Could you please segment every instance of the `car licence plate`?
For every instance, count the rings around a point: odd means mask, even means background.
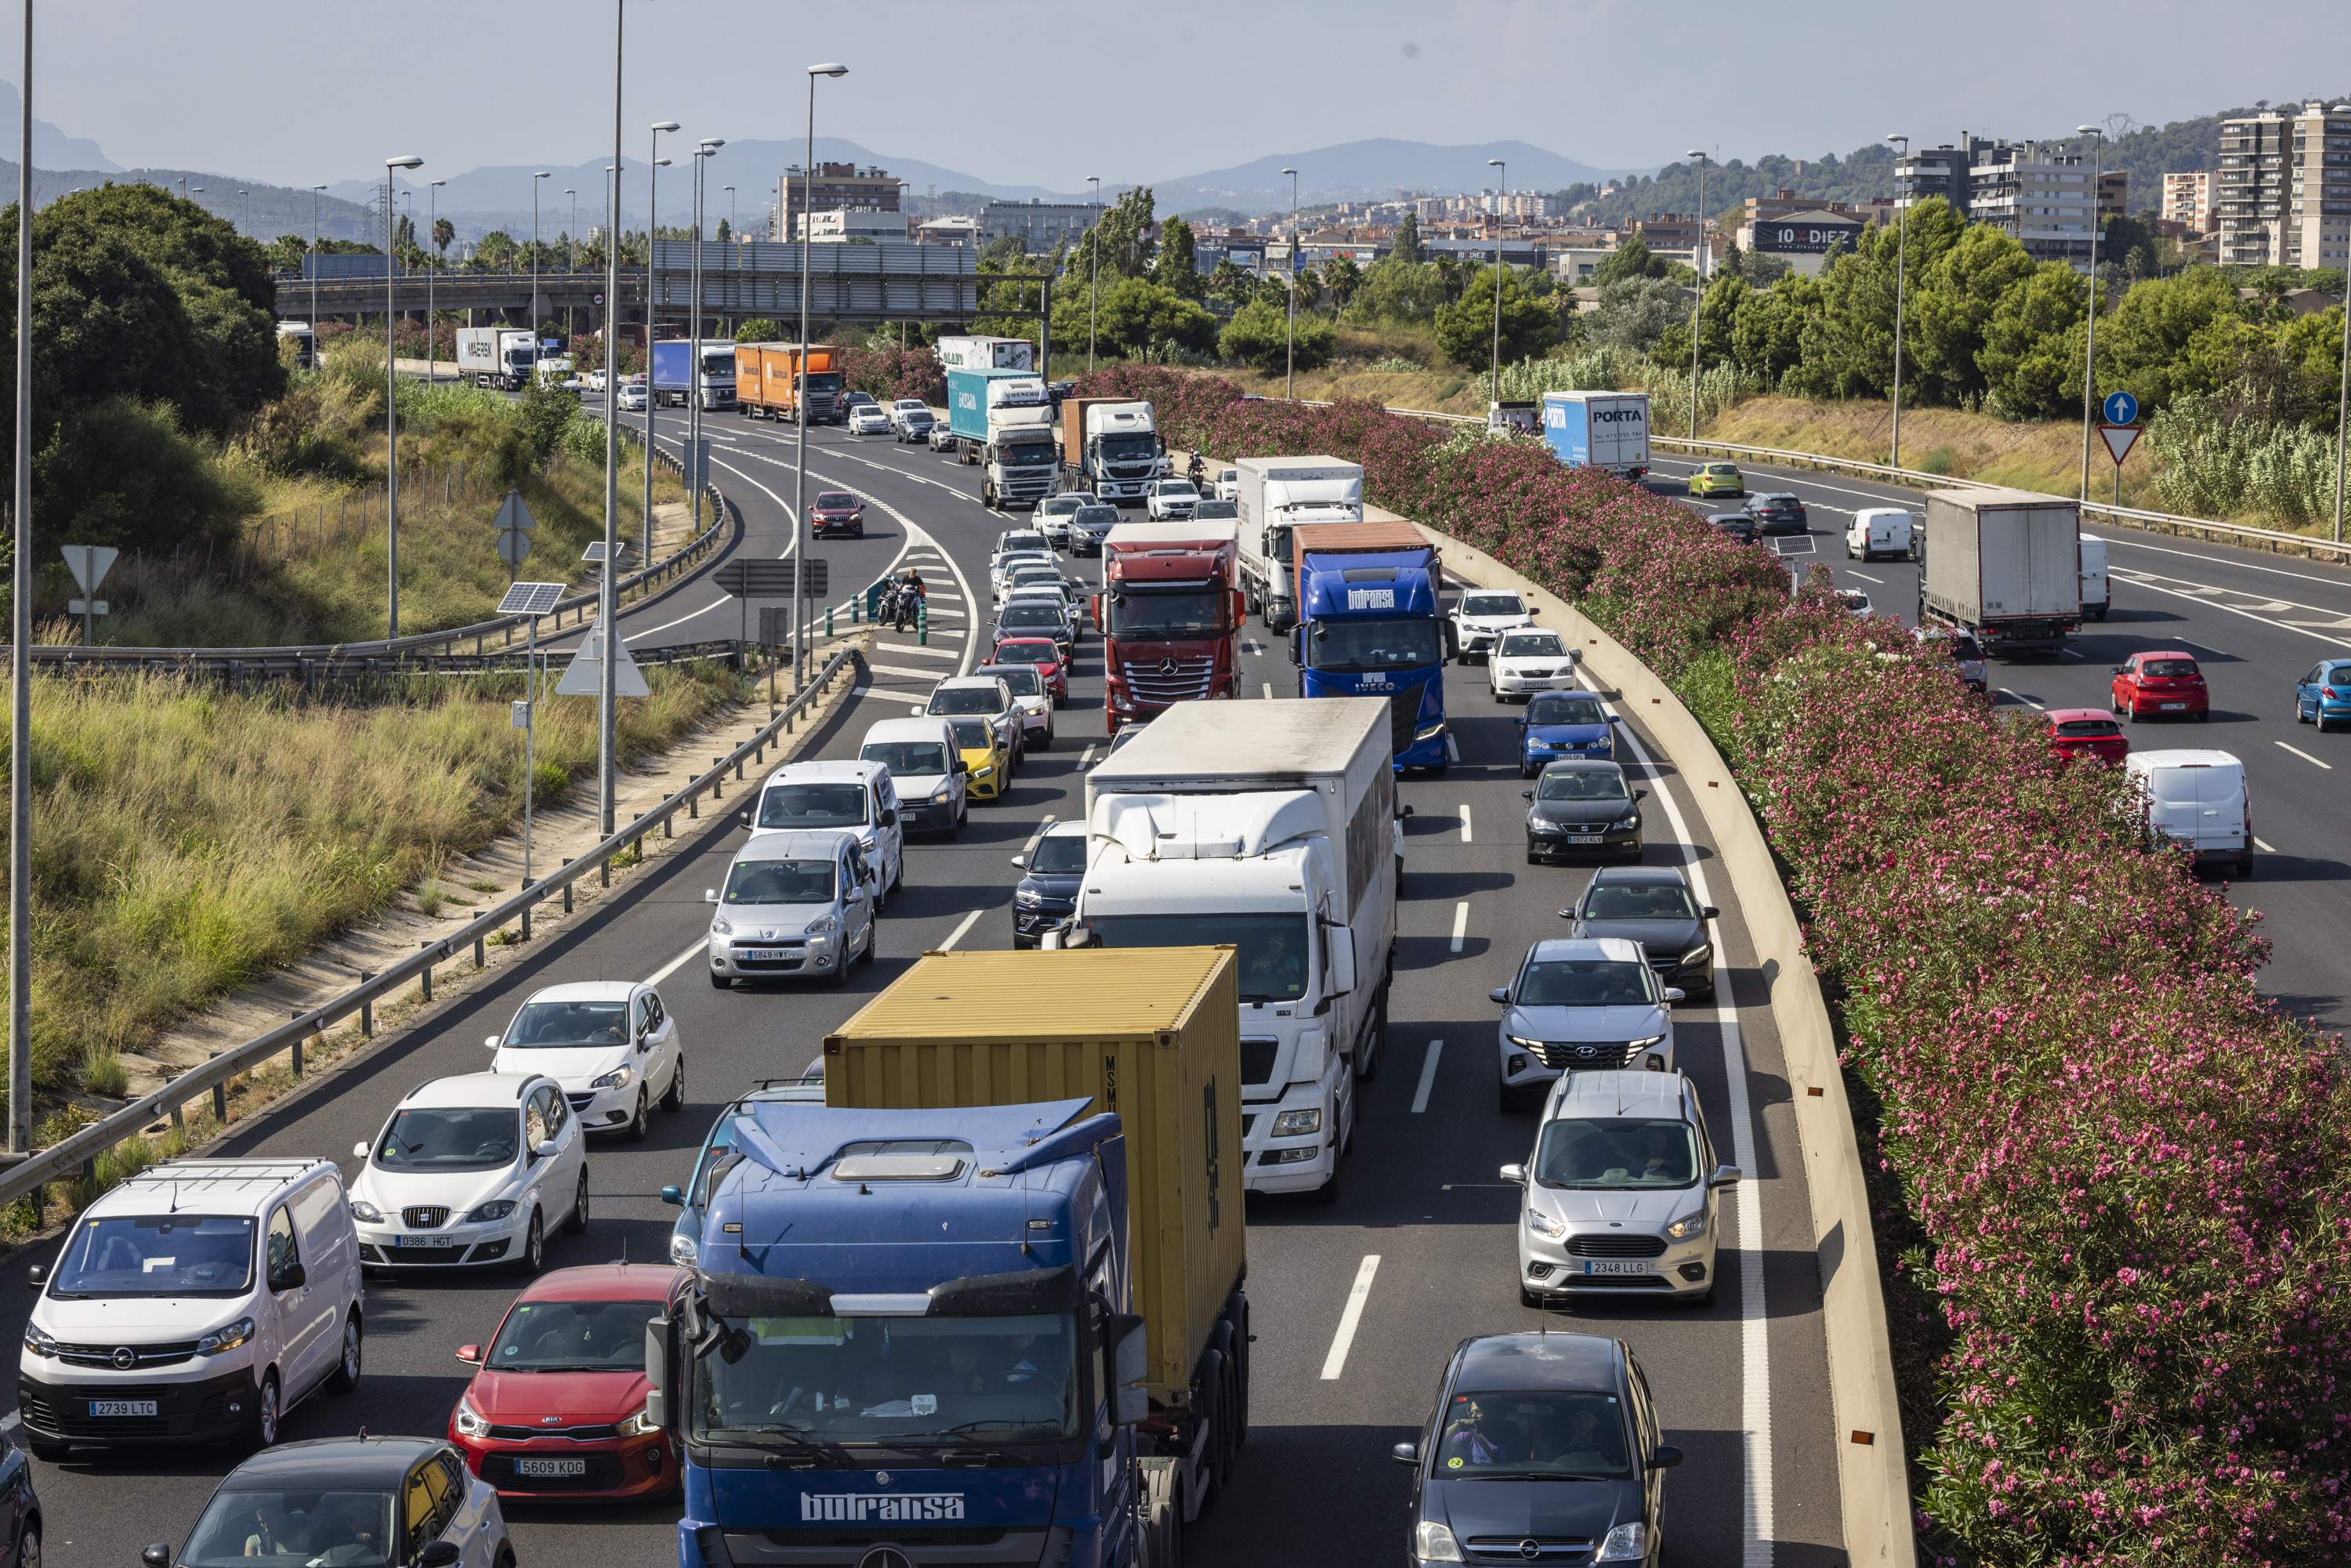
[[[2159,706],[2161,711],[2174,711],[2183,709],[2185,705],[2179,702],[2161,703]]]
[[[1646,1262],[1637,1260],[1591,1260],[1585,1261],[1583,1270],[1586,1276],[1641,1276],[1653,1271]]]
[[[519,1477],[539,1479],[561,1479],[584,1477],[588,1470],[585,1458],[518,1458],[515,1462],[516,1472]]]
[[[758,962],[774,962],[785,960],[794,956],[790,950],[777,948],[753,948],[742,950],[739,956],[746,960]]]
[[[93,1417],[120,1417],[153,1416],[158,1414],[158,1401],[151,1400],[93,1400],[89,1403],[89,1415]]]
[[[1577,844],[1596,844],[1602,842],[1603,835],[1597,834],[1566,834],[1566,841]]]

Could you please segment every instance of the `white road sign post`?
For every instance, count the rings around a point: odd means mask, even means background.
[[[89,645],[94,643],[94,617],[110,613],[110,603],[96,597],[96,591],[120,554],[116,547],[81,545],[62,547],[61,551],[83,596],[68,601],[68,612],[84,617],[84,644]]]

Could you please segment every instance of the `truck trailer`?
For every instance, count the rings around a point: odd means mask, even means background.
[[[796,343],[764,342],[737,346],[736,391],[737,404],[747,417],[797,421],[800,418],[799,395],[800,346]],[[807,350],[807,409],[810,423],[841,423],[845,416],[841,397],[841,350],[830,345],[810,345]]]
[[[825,1103],[748,1103],[736,1112],[734,1151],[713,1174],[693,1283],[647,1330],[648,1418],[675,1430],[683,1458],[680,1568],[782,1562],[842,1567],[946,1561],[1123,1568],[1171,1563],[1177,1526],[1231,1482],[1247,1427],[1249,1362],[1235,959],[1230,946],[1170,951],[929,953],[823,1042]]]
[[[997,510],[1008,505],[1031,505],[1052,492],[1057,474],[1057,455],[1053,442],[1051,397],[1043,380],[1019,369],[955,369],[946,373],[949,427],[963,462],[983,465],[982,502]]]
[[[980,336],[943,336],[936,340],[935,349],[943,371],[969,370],[1015,371],[1031,374],[1038,373],[1034,345],[1027,340]]]
[[[1383,1051],[1396,930],[1395,791],[1384,702],[1360,698],[1325,702],[1178,703],[1086,776],[1088,862],[1068,942],[1114,949],[1182,944],[1205,932],[1237,944],[1246,1183],[1251,1191],[1314,1192],[1326,1203],[1338,1197],[1339,1162],[1359,1126],[1356,1083],[1374,1075]]]
[[[1176,702],[1237,695],[1239,630],[1246,615],[1238,582],[1236,520],[1119,523],[1102,539],[1102,591],[1092,597],[1092,618],[1103,639],[1108,734],[1149,719]]]
[[[1249,609],[1262,616],[1270,632],[1287,632],[1297,622],[1291,538],[1293,528],[1311,522],[1362,522],[1364,473],[1361,465],[1325,455],[1237,459],[1239,572]]]
[[[705,413],[734,408],[737,399],[737,344],[730,340],[657,340],[652,346],[649,394],[655,402],[685,407],[689,397],[698,397]]]
[[[457,328],[455,336],[455,351],[460,377],[484,388],[517,392],[529,381],[538,355],[529,329],[495,328]]]
[[[1299,696],[1311,698],[1374,695],[1389,703],[1394,766],[1444,773],[1449,762],[1443,678],[1445,665],[1457,652],[1455,624],[1442,613],[1439,554],[1409,523],[1304,524],[1291,532],[1300,619],[1290,639],[1291,659],[1300,668]]]
[[[1920,551],[1918,623],[1941,623],[1970,632],[1989,653],[2057,653],[2080,625],[2084,605],[2078,503],[2071,499],[2001,487],[1928,491]]]
[[[1564,465],[1599,467],[1621,478],[1636,480],[1646,476],[1650,466],[1650,410],[1646,392],[1565,391],[1546,392],[1542,398],[1541,423],[1543,438]]]

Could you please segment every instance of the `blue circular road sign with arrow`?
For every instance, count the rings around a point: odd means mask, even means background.
[[[2138,404],[2135,396],[2129,392],[2117,391],[2109,394],[2104,402],[2103,410],[2105,422],[2112,424],[2129,424],[2135,423],[2138,411]]]

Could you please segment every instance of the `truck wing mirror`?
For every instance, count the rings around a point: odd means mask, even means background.
[[[1457,622],[1450,619],[1440,622],[1446,657],[1449,660],[1458,658],[1460,653],[1459,629]]]
[[[1103,622],[1102,609],[1102,595],[1098,592],[1090,596],[1090,603],[1091,616],[1095,629],[1099,632],[1102,629]]]
[[[1307,633],[1307,627],[1302,623],[1295,629],[1291,637],[1287,640],[1287,650],[1290,662],[1295,666],[1302,664],[1301,650],[1302,641]]]
[[[1325,925],[1324,930],[1324,946],[1327,958],[1328,984],[1326,988],[1328,994],[1332,997],[1352,993],[1357,987],[1356,965],[1352,935],[1344,926],[1335,927],[1339,940],[1332,940],[1332,926]]]
[[[644,1361],[649,1387],[643,1416],[643,1423],[657,1429],[666,1426],[667,1373],[672,1347],[670,1323],[665,1317],[652,1317],[645,1322]]]

